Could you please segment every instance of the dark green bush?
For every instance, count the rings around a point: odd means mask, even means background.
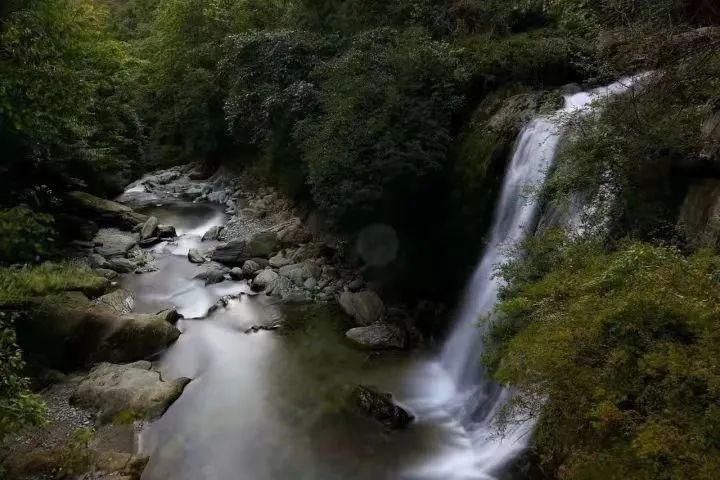
[[[49,215],[34,212],[26,206],[18,206],[13,208],[0,211],[0,265],[21,262],[33,262],[47,255],[51,252],[52,243],[55,233],[53,229],[53,218]]]

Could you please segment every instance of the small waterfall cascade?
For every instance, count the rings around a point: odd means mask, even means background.
[[[507,168],[489,232],[489,241],[475,270],[458,311],[455,324],[441,354],[441,363],[454,381],[459,400],[456,413],[476,441],[480,456],[488,458],[488,464],[497,467],[510,460],[526,445],[528,428],[499,443],[490,439],[493,418],[510,397],[510,392],[486,378],[479,364],[483,348],[483,337],[486,330],[479,322],[482,317],[492,314],[502,282],[495,275],[496,267],[506,261],[507,247],[517,244],[528,234],[533,232],[538,220],[540,206],[538,201],[526,194],[527,188],[542,186],[557,154],[565,128],[564,121],[569,116],[590,114],[605,98],[631,90],[643,76],[624,78],[608,86],[565,96],[564,107],[551,116],[539,117],[530,122],[518,136],[512,157]]]

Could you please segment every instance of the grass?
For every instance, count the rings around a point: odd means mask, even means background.
[[[80,291],[89,296],[95,296],[100,294],[108,287],[108,280],[95,274],[88,268],[79,264],[65,263],[48,263],[38,266],[20,269],[0,268],[0,307],[21,305],[31,298],[36,297],[41,297],[65,291]]]

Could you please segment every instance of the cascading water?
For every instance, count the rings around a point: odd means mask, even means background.
[[[509,391],[484,377],[478,362],[483,350],[483,336],[486,330],[478,324],[480,318],[493,312],[501,282],[495,275],[496,267],[505,262],[507,247],[516,244],[535,228],[539,209],[538,201],[524,194],[525,188],[542,186],[555,158],[564,131],[563,120],[569,115],[583,115],[591,112],[596,104],[604,98],[631,89],[640,77],[632,77],[595,90],[565,96],[563,108],[551,116],[536,118],[523,129],[517,140],[512,158],[508,166],[490,230],[489,242],[473,275],[457,317],[456,324],[442,352],[441,362],[455,383],[458,398],[463,398],[456,412],[464,426],[477,441],[480,456],[488,459],[488,464],[482,468],[489,472],[511,459],[524,445],[528,428],[521,428],[503,442],[489,440],[493,418],[510,396]],[[488,450],[487,455],[481,450]]]

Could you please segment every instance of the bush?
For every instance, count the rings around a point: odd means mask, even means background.
[[[44,420],[45,408],[39,397],[31,393],[29,380],[22,376],[24,365],[20,350],[17,345],[15,332],[5,313],[0,313],[0,446],[7,435],[16,433],[24,427],[41,424]]]
[[[54,234],[52,216],[34,212],[25,206],[18,206],[13,208],[0,211],[0,265],[21,262],[33,262],[50,253]]]
[[[720,256],[702,251],[686,259],[675,249],[631,242],[612,254],[603,252],[597,245],[559,241],[556,237],[530,249],[527,256],[519,257],[503,271],[512,288],[506,290],[490,338],[495,347],[495,378],[511,385],[518,391],[503,419],[507,427],[515,417],[538,416],[535,440],[542,460],[559,478],[574,479],[632,478],[637,479],[713,479],[720,467],[720,425],[718,421],[720,394],[720,370],[713,367],[720,352]]]

